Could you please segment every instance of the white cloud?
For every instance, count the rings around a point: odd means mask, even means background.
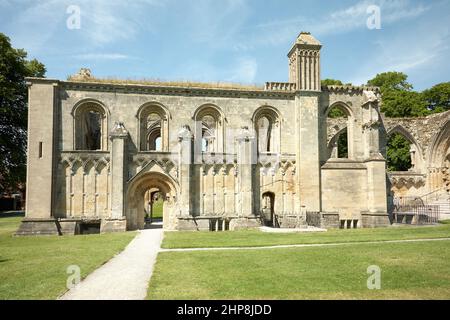
[[[408,74],[421,71],[427,73],[432,65],[439,65],[440,62],[446,64],[446,60],[450,52],[450,32],[448,28],[439,28],[440,32],[429,33],[427,28],[417,30],[409,34],[403,34],[384,39],[383,41],[379,41],[375,44],[376,49],[372,50],[375,54],[367,59],[363,65],[359,66],[355,75],[351,82],[355,84],[363,84],[369,79],[373,78],[377,73],[389,71],[395,71],[404,72]]]
[[[310,31],[317,37],[348,32],[367,28],[367,20],[370,16],[367,12],[367,8],[372,5],[376,5],[380,7],[381,11],[381,25],[389,25],[402,20],[411,19],[420,16],[430,8],[420,4],[414,5],[408,0],[363,0],[350,7],[328,13],[322,17],[307,17],[302,15],[283,20],[271,21],[257,25],[254,31],[253,36],[248,39],[250,43],[243,45],[235,45],[236,50],[250,48],[263,45],[279,45],[293,41],[293,38],[301,31]]]
[[[161,7],[165,4],[163,0],[138,0],[130,1],[104,0],[90,1],[84,0],[80,1],[81,11],[81,28],[80,32],[89,40],[92,45],[99,46],[122,40],[133,39],[139,31],[148,27],[149,16],[144,16],[144,12],[148,14],[148,6]]]
[[[148,7],[159,8],[164,6],[166,0],[136,0],[130,1],[108,0],[52,0],[32,1],[28,0],[21,3],[23,10],[15,10],[13,19],[7,27],[12,30],[11,37],[19,47],[26,47],[31,54],[51,48],[53,37],[66,27],[66,20],[70,17],[66,10],[71,5],[79,6],[81,11],[81,28],[75,31],[78,36],[85,40],[84,46],[99,47],[119,41],[130,39],[136,36],[139,31],[144,29],[148,31],[151,27],[149,16],[143,16],[149,12]],[[7,7],[10,2],[6,1],[1,4]]]

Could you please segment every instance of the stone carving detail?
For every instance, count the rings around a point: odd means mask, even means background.
[[[178,137],[179,141],[181,141],[187,139],[192,139],[193,137],[190,127],[187,125],[183,125],[179,132],[178,133]]]
[[[381,123],[379,120],[370,120],[362,125],[363,130],[373,129],[377,130],[380,127]]]
[[[422,174],[418,174],[406,172],[393,172],[388,174],[391,183],[395,188],[400,189],[405,185],[408,190],[412,187],[419,188],[425,185],[426,180],[426,176]]]
[[[295,91],[296,89],[296,83],[275,82],[266,82],[265,86],[265,90],[268,91],[289,91],[287,92]]]
[[[364,90],[363,93],[363,105],[365,105],[369,103],[377,103],[379,102],[379,98],[375,92],[374,91]]]
[[[119,137],[128,137],[128,132],[124,126],[123,122],[116,122],[110,134],[111,139],[112,138]]]
[[[69,80],[80,81],[87,80],[91,78],[92,77],[91,72],[91,70],[87,68],[81,68],[78,73],[69,77]]]
[[[87,174],[86,169],[92,165],[95,169],[95,171],[98,175],[102,165],[107,168],[109,173],[110,162],[110,158],[109,153],[105,152],[97,153],[83,153],[75,152],[77,153],[67,152],[63,152],[59,163],[68,166],[71,170],[73,176],[81,165],[83,169],[84,174]]]
[[[139,174],[144,169],[151,170],[154,165],[158,166],[163,172],[167,174],[173,178],[178,178],[178,167],[177,154],[164,153],[146,154],[141,153],[131,157],[132,169],[130,172],[129,177],[130,179],[135,176]]]

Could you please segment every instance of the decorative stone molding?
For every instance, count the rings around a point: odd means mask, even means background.
[[[377,87],[364,86],[342,85],[330,85],[328,86],[322,86],[322,91],[339,94],[364,94],[364,92],[371,91],[375,93],[380,93],[380,89]]]
[[[184,124],[178,133],[178,138],[179,142],[183,141],[184,140],[191,140],[193,137],[193,135],[191,131],[189,126]]]
[[[116,122],[110,134],[110,138],[112,139],[115,138],[127,138],[128,136],[128,132],[125,128],[123,122]]]
[[[119,84],[88,81],[90,82],[66,81],[61,81],[57,82],[62,86],[63,89],[81,91],[107,92],[122,93],[145,94],[156,95],[179,96],[208,97],[241,98],[258,99],[262,98],[271,99],[282,99],[295,100],[295,91],[267,91],[263,89],[254,89],[250,90],[246,89],[218,88],[199,88],[176,86],[178,87],[168,86],[163,84],[159,85],[131,84]],[[40,81],[31,78],[29,78],[30,83]]]
[[[388,177],[393,187],[400,189],[404,186],[405,186],[409,189],[412,187],[418,188],[424,186],[426,182],[426,175],[418,173],[410,172],[389,172]]]
[[[95,169],[97,174],[99,173],[100,166],[103,165],[107,168],[109,173],[110,165],[110,156],[109,152],[102,152],[74,151],[72,152],[61,152],[60,160],[60,164],[66,165],[72,170],[72,174],[75,174],[75,170],[78,168],[77,165],[81,166],[83,168],[83,172],[86,173],[86,169],[91,163]]]
[[[296,83],[276,82],[266,82],[265,87],[265,91],[285,91],[292,92],[296,90]]]
[[[379,104],[380,100],[378,96],[375,91],[369,90],[363,90],[363,106],[369,103]]]
[[[138,174],[142,171],[154,164],[160,167],[163,172],[173,177],[176,177],[178,172],[178,166],[177,164],[178,154],[174,153],[164,152],[160,152],[142,153],[142,152],[129,157],[132,163],[135,168],[131,175],[134,176]]]
[[[376,130],[377,129],[381,126],[381,122],[378,120],[370,120],[362,125],[363,130],[374,129]]]
[[[241,129],[240,133],[236,136],[236,140],[239,141],[249,141],[255,139],[254,135],[250,131],[248,126],[242,126]]]

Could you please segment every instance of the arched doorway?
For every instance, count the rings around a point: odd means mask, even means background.
[[[264,224],[265,226],[269,226],[271,227],[276,226],[275,222],[274,211],[275,194],[271,192],[264,192],[262,196],[261,208],[261,212],[263,219]]]
[[[176,224],[177,192],[176,184],[170,177],[165,174],[157,172],[150,172],[142,175],[136,179],[130,182],[127,193],[126,215],[127,221],[127,229],[130,230],[144,229],[153,223],[162,223],[164,229],[174,229]]]

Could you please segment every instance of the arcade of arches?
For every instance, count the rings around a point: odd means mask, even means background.
[[[320,86],[320,57],[321,43],[310,34],[302,31],[288,53],[289,82],[267,82],[264,87],[173,84],[97,82],[79,76],[66,81],[50,79],[29,79],[30,100],[29,143],[26,216],[17,234],[74,234],[81,223],[96,221],[103,232],[141,229],[147,227],[157,197],[162,202],[163,225],[166,230],[235,230],[266,225],[289,228],[307,226],[307,216],[316,215],[316,224],[326,228],[386,226],[390,224],[389,199],[392,195],[419,196],[433,192],[444,198],[449,196],[450,112],[414,119],[389,119],[380,114],[380,92],[378,88],[363,86]],[[385,146],[401,146],[410,156],[410,161],[401,158],[404,171],[386,172],[386,158],[390,152]]]

